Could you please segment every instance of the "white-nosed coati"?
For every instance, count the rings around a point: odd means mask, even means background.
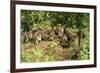
[[[24,43],[28,42],[29,38],[29,32],[22,32],[21,35],[21,42],[26,42]]]
[[[44,41],[48,38],[46,38],[46,34],[44,30],[40,29],[39,29],[33,34],[33,38],[36,43],[41,42],[39,41]]]
[[[70,47],[70,43],[73,41],[75,41],[73,40],[77,37],[76,33],[70,31],[70,29],[69,31],[65,25],[65,27],[63,31],[63,35],[61,37],[60,43],[62,47],[66,46],[64,47]]]
[[[47,30],[46,31],[47,40],[50,41],[51,41],[55,38],[55,34],[53,26],[51,29]]]
[[[63,34],[62,30],[60,30],[62,29],[56,26],[54,29],[55,34],[57,38],[60,38]]]
[[[25,43],[29,41],[38,43],[39,42],[47,38],[45,38],[45,32],[41,29],[37,29],[39,30],[32,30],[34,31],[30,30],[29,32],[22,32],[21,35],[21,42],[25,42]]]
[[[67,34],[63,34],[60,39],[60,45],[64,48],[71,46],[70,45],[70,44],[66,35]]]
[[[77,37],[76,33],[69,31],[65,26],[63,33],[64,35],[65,33],[68,39],[68,41],[73,41],[75,37],[76,38]]]

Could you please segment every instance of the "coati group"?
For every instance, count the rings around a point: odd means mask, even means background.
[[[55,39],[55,38],[59,39],[59,42],[62,47],[70,47],[70,43],[73,41],[75,40],[73,39],[80,37],[84,38],[85,36],[84,32],[83,31],[73,32],[67,29],[67,27],[66,27],[62,30],[55,26],[56,27],[54,27],[50,29],[40,29],[42,28],[35,30],[30,30],[27,32],[22,32],[21,35],[21,42],[25,42],[32,41],[36,43],[43,41],[51,41]]]
[[[78,39],[79,43],[78,45],[73,47],[72,54],[71,58],[73,59],[77,59],[78,57],[78,55],[80,51],[80,38],[84,38],[85,37],[85,33],[83,31],[73,32],[67,29],[67,27],[63,27],[65,28],[63,29],[56,27],[54,27],[50,29],[40,29],[42,28],[35,30],[31,30],[24,32],[21,33],[21,42],[27,43],[27,42],[31,41],[38,44],[39,42],[44,41],[52,41],[56,39],[58,39],[60,45],[64,48],[68,48],[72,45],[69,45],[76,39]]]

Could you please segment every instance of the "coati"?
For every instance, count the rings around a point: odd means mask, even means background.
[[[24,43],[28,42],[29,38],[29,32],[22,32],[21,35],[21,42],[26,42]]]
[[[30,36],[29,40],[32,42],[35,42],[34,36],[37,31],[38,30],[30,30],[29,33],[30,33],[29,38]]]
[[[77,38],[77,34],[74,32],[69,31],[66,27],[65,27],[63,31],[63,35],[61,36],[60,43],[62,47],[68,47],[66,48],[70,47],[70,43],[74,41],[75,38]]]
[[[59,38],[63,35],[63,32],[60,30],[62,29],[56,26],[54,30],[56,36]]]
[[[44,41],[46,39],[44,30],[40,29],[39,29],[33,34],[33,38],[36,43],[41,42],[39,41]]]
[[[21,35],[21,42],[26,42],[30,41],[36,43],[40,42],[41,41],[46,41],[47,39],[48,38],[52,38],[52,34],[53,36],[52,32],[50,32],[47,34],[45,30],[41,29],[36,29],[38,30],[29,30],[28,32],[26,31],[27,32],[22,32]],[[48,35],[49,35],[50,36],[48,36]]]
[[[75,41],[73,40],[77,37],[76,33],[70,31],[66,28],[64,28],[63,34],[67,34],[66,35],[68,39],[68,41]]]
[[[67,34],[63,34],[60,39],[60,44],[63,48],[67,48],[71,45],[70,44],[66,35]]]
[[[48,30],[46,30],[45,34],[46,32],[46,37],[48,41],[52,41],[55,37],[55,33],[53,28],[52,28]]]

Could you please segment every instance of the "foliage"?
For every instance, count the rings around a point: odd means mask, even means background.
[[[56,12],[50,11],[52,12],[48,11],[37,11],[25,10],[21,10],[21,27],[22,31],[28,31],[29,30],[29,26],[32,26],[34,30],[34,28],[39,28],[44,25],[44,26],[47,25],[56,26],[60,24],[62,25],[66,25],[68,27],[76,27],[77,28],[81,26],[84,28],[90,27],[89,26],[89,13],[80,13],[66,12]]]

